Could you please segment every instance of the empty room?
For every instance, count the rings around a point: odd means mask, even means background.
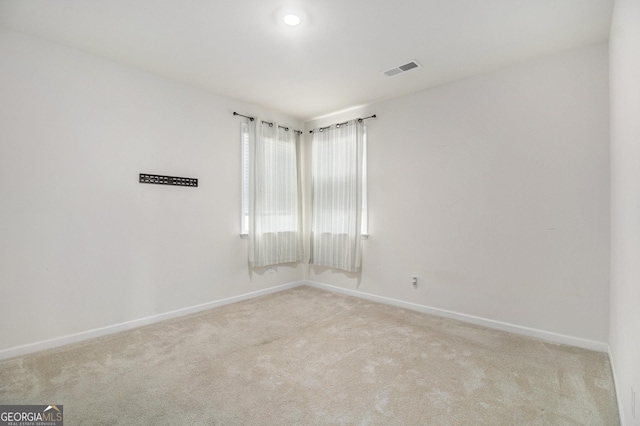
[[[164,1],[0,0],[0,425],[45,419],[49,424],[356,425],[640,425],[640,13],[640,0],[446,1],[224,0]]]

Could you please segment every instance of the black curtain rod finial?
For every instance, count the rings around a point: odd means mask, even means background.
[[[374,114],[371,116],[362,118],[358,118],[357,122],[361,123],[365,120],[373,118],[375,119],[377,117],[376,114]]]
[[[234,111],[233,114],[235,116],[239,116],[249,119],[250,121],[254,121],[254,117],[251,117],[240,114]]]

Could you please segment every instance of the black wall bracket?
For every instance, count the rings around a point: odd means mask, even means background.
[[[192,187],[198,187],[198,179],[194,178],[179,177],[169,176],[150,174],[140,173],[139,178],[139,183],[170,185]]]

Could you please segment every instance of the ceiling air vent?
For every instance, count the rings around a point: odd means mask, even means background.
[[[415,60],[395,68],[393,68],[389,70],[384,72],[384,75],[391,77],[401,73],[403,73],[416,68],[421,67],[421,65]]]

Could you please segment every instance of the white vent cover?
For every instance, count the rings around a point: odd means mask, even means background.
[[[421,64],[415,60],[412,61],[398,67],[390,69],[390,70],[384,72],[383,74],[390,77],[398,74],[403,73],[416,68],[421,67]]]

